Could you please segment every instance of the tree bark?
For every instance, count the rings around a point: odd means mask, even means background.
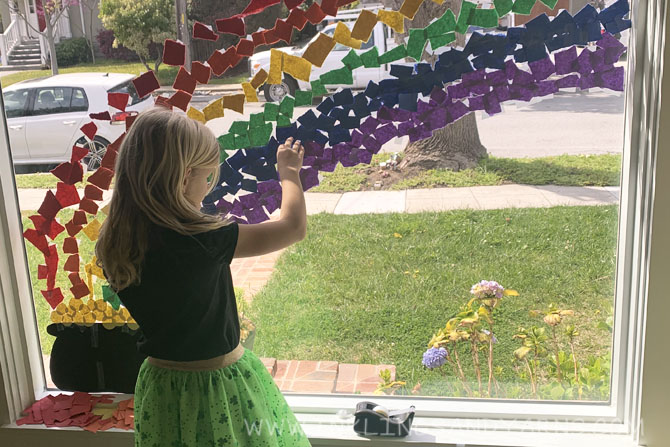
[[[93,8],[95,4],[94,5],[89,7],[89,5],[87,5],[87,6],[89,10],[89,22],[88,26],[89,30],[88,36],[89,42],[92,58],[92,63],[94,64],[96,63],[95,56],[95,51],[93,33],[93,28],[92,24],[94,15],[94,11]]]
[[[51,22],[51,16],[45,12],[46,32],[46,37],[48,42],[50,54],[50,62],[52,71],[52,75],[59,75],[58,65],[55,46],[54,35],[54,31],[53,26]]]
[[[487,151],[480,141],[475,114],[471,113],[445,127],[434,131],[431,137],[407,145],[404,150],[404,156],[398,168],[408,170],[447,169],[457,171],[475,167],[480,159],[487,155]],[[440,17],[447,9],[451,9],[457,18],[460,10],[460,0],[449,0],[440,5],[433,2],[424,2],[417,12],[413,21],[405,20],[405,29],[426,27],[433,18]],[[423,60],[434,64],[437,58],[424,51]],[[457,33],[457,40],[453,43],[463,47],[465,43],[465,36]],[[397,8],[402,4],[402,0],[387,0],[387,5]]]

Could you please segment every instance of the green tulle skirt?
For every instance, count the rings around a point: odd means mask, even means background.
[[[234,364],[212,371],[180,371],[163,368],[150,364],[145,360],[140,369],[135,390],[134,412],[135,416],[135,447],[214,447],[230,446],[245,447],[282,446],[309,447],[310,443],[279,389],[261,361],[252,351],[245,349],[244,353]]]

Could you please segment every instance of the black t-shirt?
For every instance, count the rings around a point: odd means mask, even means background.
[[[239,227],[236,222],[218,229],[193,235],[186,236],[164,227],[154,226],[150,232],[150,241],[143,265],[140,284],[127,287],[118,293],[121,300],[140,327],[142,335],[138,343],[138,349],[147,355],[161,359],[177,361],[189,361],[209,359],[232,351],[239,344],[240,328],[230,268],[230,264],[237,244]]]

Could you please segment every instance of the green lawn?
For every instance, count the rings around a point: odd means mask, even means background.
[[[60,73],[101,72],[128,73],[137,75],[148,70],[141,62],[128,62],[120,60],[103,60],[95,63],[81,64],[76,66],[63,68],[58,69]],[[4,76],[0,79],[0,83],[5,87],[20,81],[42,77],[51,75],[51,70],[33,70],[29,71],[24,71]],[[162,64],[157,71],[157,76],[161,85],[166,86],[172,86],[179,67],[175,67]],[[236,84],[247,80],[248,75],[240,75],[210,80],[210,84]]]
[[[505,158],[489,157],[482,160],[476,168],[455,172],[448,170],[427,170],[392,185],[390,189],[403,189],[445,187],[462,187],[492,185],[498,185],[506,183],[532,184],[537,185],[552,184],[570,186],[613,186],[619,184],[621,165],[621,155],[608,155],[566,155],[537,158]],[[312,189],[313,192],[337,192],[356,191],[371,188],[367,183],[367,175],[373,169],[377,169],[379,163],[388,159],[390,154],[378,154],[373,157],[372,166],[337,167],[333,173],[323,173],[323,180],[320,185]]]
[[[426,370],[420,362],[432,335],[468,300],[470,286],[483,279],[496,280],[506,287],[518,290],[520,297],[507,297],[496,311],[494,333],[499,341],[495,349],[496,364],[504,368],[500,377],[504,385],[513,387],[519,381],[512,368],[512,353],[520,344],[512,338],[519,326],[543,325],[541,319],[529,317],[529,310],[545,308],[552,302],[565,309],[573,309],[576,315],[568,320],[582,333],[577,339],[578,359],[585,362],[588,355],[604,355],[610,348],[610,333],[597,325],[605,319],[613,300],[617,211],[615,206],[595,207],[559,207],[544,209],[518,209],[410,214],[361,215],[349,216],[321,214],[309,217],[307,238],[285,252],[277,263],[277,269],[267,285],[252,301],[250,316],[258,327],[254,348],[257,355],[282,359],[329,360],[348,363],[394,364],[397,369],[397,380],[407,381],[407,390],[420,382],[425,395],[449,395],[448,387],[438,372]],[[466,375],[473,377],[473,370],[466,368]]]

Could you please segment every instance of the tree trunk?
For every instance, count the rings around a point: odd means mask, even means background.
[[[138,53],[137,53],[139,58],[142,63],[146,68],[147,70],[151,71],[151,67],[147,64],[146,60]]]
[[[479,136],[475,114],[471,113],[445,127],[434,131],[432,136],[426,139],[410,143],[405,147],[403,159],[399,165],[400,169],[416,170],[437,169],[450,169],[455,171],[475,167],[480,159],[486,156],[487,152],[485,147],[481,143]],[[416,13],[414,21],[405,20],[405,29],[426,27],[433,19],[441,16],[447,9],[451,9],[457,17],[460,9],[461,0],[451,0],[439,5],[433,2],[424,2]],[[387,0],[386,4],[398,9],[403,0]],[[465,42],[465,35],[457,34],[455,45],[464,46]],[[436,63],[436,58],[424,51],[423,59],[427,62]]]
[[[46,37],[48,42],[50,54],[50,62],[52,71],[52,75],[59,75],[58,65],[55,46],[54,35],[54,31],[53,26],[51,22],[51,16],[45,13],[46,31]]]
[[[93,9],[89,7],[89,31],[88,35],[90,48],[92,57],[92,63],[96,64],[95,55],[95,51],[93,35],[93,28],[92,24],[93,20]]]

